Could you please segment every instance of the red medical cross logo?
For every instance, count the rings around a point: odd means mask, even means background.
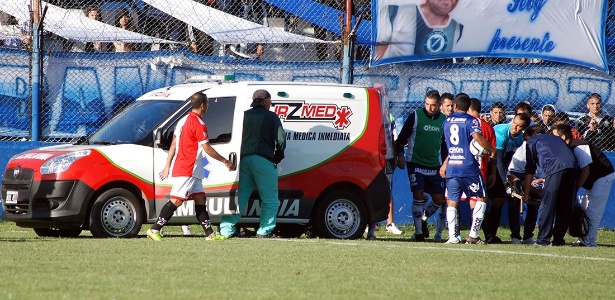
[[[349,118],[352,114],[352,112],[349,107],[345,106],[342,106],[336,113],[336,120],[334,121],[334,125],[338,130],[347,128],[351,123],[349,119]]]

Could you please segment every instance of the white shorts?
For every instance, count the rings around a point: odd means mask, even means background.
[[[174,177],[173,180],[173,185],[171,189],[170,194],[171,199],[174,199],[183,201],[192,199],[196,196],[206,194],[203,187],[202,180],[194,177]]]

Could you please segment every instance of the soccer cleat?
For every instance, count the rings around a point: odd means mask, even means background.
[[[572,247],[586,247],[588,246],[580,241],[575,241],[577,242],[572,243]]]
[[[529,237],[531,238],[524,239],[522,242],[522,244],[530,245],[534,244],[535,241],[534,241],[533,237]]]
[[[424,238],[429,238],[429,231],[428,224],[426,219],[422,220],[422,234]]]
[[[155,232],[151,230],[153,229],[148,229],[146,233],[148,238],[154,241],[158,242],[162,241],[162,237],[160,233],[161,232]]]
[[[370,234],[370,236],[369,234],[366,238],[366,240],[375,240],[377,239],[375,235]]]
[[[181,228],[184,236],[185,235],[192,235],[192,233],[188,225],[182,225]]]
[[[468,236],[466,240],[466,244],[484,244],[484,243],[480,237],[475,238]]]
[[[218,240],[227,240],[228,238],[228,237],[223,235],[212,233],[212,234],[208,236],[205,238],[207,241]]]
[[[520,244],[522,243],[520,239],[518,238],[512,238],[511,243],[512,244]]]
[[[452,237],[448,239],[445,243],[446,244],[460,244],[462,242],[460,238],[461,237]]]
[[[399,229],[398,229],[394,223],[389,223],[391,224],[386,225],[386,231],[389,233],[396,235],[400,235],[404,232]]]

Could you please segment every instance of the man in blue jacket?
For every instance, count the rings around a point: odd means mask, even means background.
[[[557,246],[565,245],[564,237],[568,229],[577,190],[576,186],[578,175],[578,163],[573,153],[565,142],[558,136],[543,134],[536,135],[534,130],[530,127],[524,133],[524,138],[527,142],[526,147],[526,160],[524,190],[529,191],[538,164],[543,170],[545,177],[541,203],[538,213],[538,238],[535,245],[542,246],[552,245]],[[529,200],[530,194],[526,192],[523,196],[524,203]]]

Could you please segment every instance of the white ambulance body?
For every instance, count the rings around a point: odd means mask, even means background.
[[[272,96],[272,110],[280,117],[287,136],[286,158],[278,165],[280,203],[278,217],[277,234],[289,237],[300,236],[308,226],[315,235],[330,238],[359,238],[366,224],[386,219],[390,197],[387,162],[393,158],[388,104],[384,96],[384,89],[330,84],[266,82],[212,82],[176,85],[146,93],[93,134],[73,145],[59,145],[32,150],[14,156],[6,167],[2,192],[5,218],[23,227],[32,227],[40,236],[76,236],[83,230],[90,230],[95,237],[135,237],[144,223],[154,223],[161,208],[168,200],[172,179],[160,180],[158,175],[164,166],[176,123],[190,108],[186,99],[196,92],[203,92],[209,97],[209,110],[204,116],[212,146],[222,155],[233,159],[239,165],[244,110],[250,109],[251,95],[256,89],[267,89]],[[241,226],[253,226],[259,223],[260,201],[256,189],[246,208],[236,208],[239,171],[229,171],[218,161],[204,157],[204,181],[208,210],[214,224],[225,214],[242,214]],[[193,201],[186,201],[176,212],[170,224],[197,224]]]

